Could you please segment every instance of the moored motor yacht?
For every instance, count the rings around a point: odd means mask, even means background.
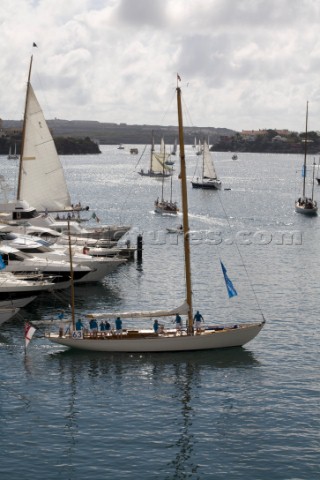
[[[23,278],[19,278],[11,272],[2,270],[0,273],[0,305],[2,308],[7,307],[22,307],[26,305],[36,298],[36,296],[45,291],[48,291],[54,288],[54,283],[48,279],[37,277],[29,277],[24,273]]]
[[[17,249],[24,254],[35,256],[40,259],[44,259],[47,261],[56,261],[69,264],[70,256],[69,247],[51,245],[43,240],[26,235],[22,235],[11,233],[3,235],[3,232],[0,236],[3,245],[7,245]],[[123,258],[93,257],[84,253],[82,249],[74,246],[71,246],[72,262],[78,266],[85,266],[90,268],[90,272],[82,278],[74,278],[74,284],[82,283],[97,282],[102,280],[105,276],[113,271],[120,265],[126,263],[127,260]]]
[[[0,204],[0,216],[2,221],[6,223],[14,222],[18,224],[24,224],[28,221],[33,226],[49,228],[61,233],[66,233],[68,230],[68,223],[69,223],[70,234],[78,237],[87,238],[93,238],[96,240],[107,240],[116,242],[126,233],[130,230],[131,226],[111,225],[96,227],[90,227],[84,228],[75,220],[73,220],[71,215],[66,212],[63,219],[57,220],[50,214],[43,212],[39,212],[25,200],[15,200],[6,202]],[[68,222],[68,217],[70,221]]]
[[[22,275],[26,273],[40,273],[52,277],[53,289],[62,289],[70,287],[71,268],[69,262],[62,260],[58,261],[44,258],[44,257],[41,258],[30,253],[26,253],[2,243],[0,247],[0,254],[6,266],[6,271]],[[73,267],[73,276],[75,281],[79,280],[89,274],[91,270],[88,266],[74,264]]]

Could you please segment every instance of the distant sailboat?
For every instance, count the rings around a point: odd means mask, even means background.
[[[316,178],[318,185],[320,185],[320,175],[319,171],[320,163],[320,157],[319,157],[317,169],[317,173]]]
[[[177,151],[177,139],[175,139],[173,147],[171,154],[172,155],[176,155]]]
[[[152,142],[150,156],[150,166],[147,172],[142,169],[138,172],[141,176],[158,177],[156,178],[169,177],[172,173],[172,169],[165,164],[169,157],[169,154],[165,152],[165,145],[163,137],[161,139],[160,148],[160,152],[155,152],[154,141],[154,137],[152,137]]]
[[[16,151],[16,143],[14,147],[14,151],[12,154],[11,145],[9,149],[9,153],[7,157],[9,159],[18,159],[19,157],[19,156]]]
[[[193,188],[212,189],[221,189],[221,182],[218,178],[212,161],[210,152],[209,147],[206,141],[204,141],[203,146],[203,150],[202,154],[203,156],[201,170],[201,177],[197,177],[197,179],[191,181]]]
[[[168,214],[173,215],[177,214],[179,210],[177,204],[177,202],[173,202],[172,195],[172,176],[171,174],[170,191],[170,200],[164,200],[164,184],[165,178],[163,175],[162,180],[161,200],[157,199],[154,206],[155,213],[162,214]]]
[[[302,196],[296,201],[295,206],[295,212],[300,213],[307,215],[316,215],[318,209],[317,202],[313,199],[314,191],[315,168],[315,164],[313,164],[312,192],[311,198],[306,196],[306,187],[307,165],[307,154],[308,132],[308,103],[307,101],[306,114],[306,125],[304,145],[304,163],[302,168],[303,184]]]
[[[203,144],[202,146],[200,139],[198,143],[198,148],[196,154],[197,155],[199,156],[202,155],[203,151]]]

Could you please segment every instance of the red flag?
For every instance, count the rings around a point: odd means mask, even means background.
[[[26,323],[25,326],[25,348],[27,348],[32,338],[32,337],[36,330],[30,323]]]

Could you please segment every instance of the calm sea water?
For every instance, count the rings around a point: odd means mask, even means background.
[[[18,318],[3,325],[0,331],[0,391],[1,433],[0,472],[1,480],[24,478],[47,479],[194,479],[314,480],[320,478],[320,450],[319,321],[320,217],[308,218],[294,213],[294,201],[301,192],[301,156],[240,154],[238,161],[232,161],[230,152],[215,154],[215,165],[224,185],[221,192],[189,190],[190,225],[192,230],[192,259],[194,307],[199,308],[207,321],[260,320],[262,311],[268,323],[258,337],[244,348],[200,353],[114,355],[73,352],[49,343],[38,335],[24,354],[23,320],[45,318],[63,306],[67,309],[68,299],[65,292],[61,298],[43,296],[22,311]],[[78,287],[76,291],[77,313],[117,309],[174,307],[184,299],[182,239],[166,234],[166,228],[181,224],[181,218],[159,217],[153,213],[153,202],[161,193],[161,181],[138,176],[135,169],[147,168],[147,156],[141,159],[113,146],[103,146],[101,156],[61,157],[73,201],[89,205],[103,223],[130,224],[134,227],[130,236],[133,243],[140,232],[144,240],[143,261],[122,266],[99,285]],[[238,297],[228,300],[220,269],[221,258],[238,292]],[[16,183],[17,164],[1,156],[2,173],[13,188]],[[192,178],[198,159],[190,146],[187,150],[188,178]],[[179,201],[179,179],[173,178],[173,195]],[[165,196],[170,196],[170,180],[165,181]],[[320,200],[320,187],[315,186],[315,197]]]

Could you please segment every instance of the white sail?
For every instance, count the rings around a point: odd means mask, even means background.
[[[61,163],[57,153],[53,139],[46,122],[41,108],[30,83],[29,85],[25,116],[25,136],[23,150],[23,158],[20,160],[22,163],[20,185],[20,199],[26,200],[29,204],[39,210],[59,210],[66,209],[71,207],[71,202]]]
[[[170,155],[171,154],[169,154],[165,152],[165,147],[164,140],[162,137],[160,147],[160,152],[158,152],[152,151],[151,162],[151,169],[153,172],[157,172],[162,173],[164,170],[167,171],[169,170],[165,163],[168,159]]]
[[[113,318],[117,317],[126,318],[148,318],[172,316],[178,313],[181,315],[186,315],[188,312],[188,305],[185,301],[182,305],[178,307],[171,310],[144,311],[122,312],[111,312],[113,313],[108,312],[95,314],[88,314],[86,318]]]
[[[217,179],[217,175],[212,161],[210,152],[209,147],[206,141],[204,141],[203,148],[203,178]]]

